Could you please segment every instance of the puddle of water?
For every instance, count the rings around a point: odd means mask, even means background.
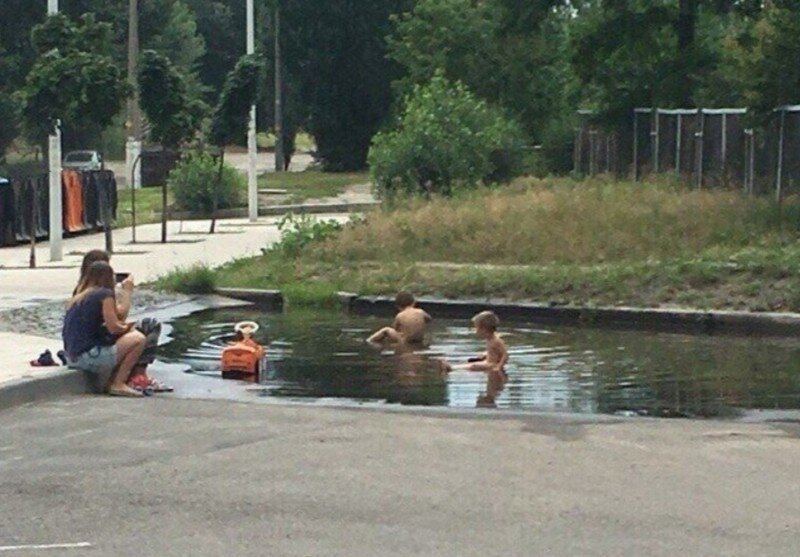
[[[787,410],[800,408],[800,348],[790,339],[687,335],[561,327],[544,328],[525,323],[506,324],[500,329],[509,348],[508,382],[504,385],[490,384],[482,373],[456,372],[443,377],[435,360],[445,357],[456,364],[485,349],[469,327],[468,320],[435,320],[428,349],[400,354],[371,347],[364,340],[370,332],[386,324],[386,319],[347,315],[343,313],[294,311],[276,315],[241,308],[201,312],[173,322],[172,342],[163,348],[165,360],[189,365],[196,375],[219,377],[220,350],[231,340],[234,322],[251,319],[262,324],[256,338],[267,347],[269,366],[261,389],[242,388],[242,395],[300,399],[328,399],[470,408],[485,406],[525,410],[675,417],[735,417],[747,409]],[[493,402],[486,396],[496,391]]]

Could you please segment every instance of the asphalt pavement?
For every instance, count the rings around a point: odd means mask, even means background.
[[[224,556],[460,556],[618,555],[793,556],[800,554],[800,426],[791,423],[755,424],[678,420],[602,420],[557,416],[473,417],[170,399],[126,400],[81,396],[0,412],[0,551],[3,555]]]

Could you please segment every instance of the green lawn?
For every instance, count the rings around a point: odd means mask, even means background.
[[[137,225],[142,224],[149,224],[161,221],[162,197],[162,188],[158,187],[148,187],[136,190],[136,205]],[[120,228],[131,226],[132,222],[132,215],[131,211],[132,203],[132,190],[126,188],[119,191],[118,198],[117,223],[117,227]],[[168,204],[172,204],[174,200],[171,192],[168,192]]]
[[[343,192],[349,186],[367,183],[371,180],[367,172],[332,173],[322,172],[318,170],[308,170],[301,172],[285,172],[275,174],[271,173],[260,176],[258,180],[259,188],[280,189],[286,189],[291,197],[290,202],[295,203],[318,198],[331,197]]]

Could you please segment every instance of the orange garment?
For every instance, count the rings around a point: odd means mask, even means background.
[[[71,232],[77,232],[85,229],[84,218],[84,206],[82,177],[77,171],[71,170],[62,170],[62,177],[63,203],[63,222],[65,230]]]

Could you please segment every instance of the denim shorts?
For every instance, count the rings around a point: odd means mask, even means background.
[[[68,358],[69,367],[98,375],[110,376],[117,363],[117,348],[113,345],[108,346],[96,346],[85,352],[75,359]]]

